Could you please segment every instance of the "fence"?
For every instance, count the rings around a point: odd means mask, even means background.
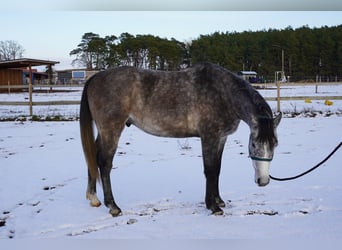
[[[10,94],[13,88],[15,91],[19,89],[22,91],[27,91],[28,89],[29,95],[29,100],[27,101],[0,101],[0,107],[1,105],[12,106],[28,106],[29,108],[29,115],[32,116],[33,114],[33,106],[41,106],[68,105],[79,105],[80,101],[67,100],[51,101],[33,101],[32,91],[37,90],[37,89],[44,90],[48,93],[53,91],[53,89],[61,89],[66,88],[79,87],[83,85],[47,85],[49,84],[41,85],[34,85],[34,87],[31,83],[30,85],[0,85],[0,89],[0,93],[2,92],[1,90],[6,90],[4,91]]]
[[[281,111],[280,102],[283,101],[287,101],[308,100],[342,100],[342,96],[331,95],[327,96],[320,95],[290,96],[281,96],[281,88],[288,87],[307,87],[314,86],[315,90],[315,94],[317,94],[319,89],[319,86],[325,86],[338,85],[342,84],[342,82],[330,82],[298,83],[283,83],[277,82],[275,83],[253,84],[252,85],[256,88],[262,89],[275,88],[277,91],[276,97],[266,97],[264,98],[268,101],[276,101],[277,103],[277,111],[279,112]]]
[[[331,95],[327,96],[321,95],[312,95],[290,96],[281,96],[281,89],[284,87],[313,86],[316,94],[321,86],[340,85],[341,86],[342,82],[332,82],[326,83],[320,82],[318,83],[274,83],[252,84],[255,88],[260,89],[272,89],[277,90],[276,96],[272,97],[263,97],[268,101],[277,101],[277,111],[281,111],[280,102],[283,101],[312,100],[342,100],[342,95]],[[30,96],[28,101],[0,101],[0,105],[13,106],[27,106],[29,109],[29,115],[32,116],[33,114],[33,106],[44,106],[67,105],[79,105],[81,100],[65,100],[43,101],[34,101],[32,96],[32,92],[37,90],[41,91],[45,91],[48,93],[58,89],[72,88],[75,87],[79,88],[83,85],[33,85],[29,95]],[[0,85],[0,93],[2,89],[9,94],[12,90],[25,89],[26,92],[29,86],[17,85],[13,85],[9,86],[5,85]]]

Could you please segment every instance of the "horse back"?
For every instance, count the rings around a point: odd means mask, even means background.
[[[103,115],[127,120],[131,123],[151,134],[163,136],[177,137],[200,136],[201,132],[209,128],[227,130],[227,123],[234,123],[237,117],[232,117],[233,112],[229,110],[229,99],[225,94],[223,83],[219,81],[223,76],[214,72],[213,69],[204,67],[198,68],[195,67],[180,71],[173,71],[169,72],[144,70],[131,67],[121,67],[101,72],[96,75],[88,87],[89,96],[92,100],[88,102],[93,106],[93,110],[107,110]]]

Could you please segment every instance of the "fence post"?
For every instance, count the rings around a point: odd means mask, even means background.
[[[280,81],[277,81],[277,112],[280,112]]]
[[[32,81],[32,69],[30,64],[29,67],[29,113],[31,117],[33,115],[33,111],[32,104],[33,106],[32,95],[33,90]]]
[[[280,112],[280,81],[283,79],[278,79],[278,73],[281,73],[281,77],[282,75],[283,77],[284,73],[283,71],[276,71],[275,74],[275,83],[277,86],[277,112]]]

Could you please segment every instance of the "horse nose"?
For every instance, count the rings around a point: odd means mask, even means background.
[[[260,187],[268,185],[270,181],[270,178],[258,178],[257,181],[258,186],[260,186]]]

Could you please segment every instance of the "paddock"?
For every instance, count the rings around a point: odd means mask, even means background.
[[[86,167],[81,148],[78,122],[18,122],[0,122],[0,198],[0,239],[31,239],[138,239],[272,239],[279,238],[292,240],[307,239],[334,239],[339,240],[342,233],[342,202],[340,198],[342,187],[340,179],[342,172],[341,164],[342,151],[338,151],[325,165],[309,175],[298,180],[282,183],[272,181],[267,187],[261,188],[254,184],[254,173],[248,157],[248,127],[243,122],[236,133],[229,137],[223,157],[221,177],[221,192],[226,205],[223,217],[212,216],[202,201],[204,197],[202,160],[199,140],[194,138],[184,139],[169,139],[150,136],[132,126],[124,130],[119,146],[112,175],[113,187],[124,212],[122,216],[113,219],[105,207],[94,208],[90,207],[84,196],[87,180]],[[279,145],[276,149],[271,171],[272,176],[286,177],[303,171],[317,163],[330,152],[342,138],[342,118],[334,114],[328,117],[321,115],[311,118],[300,116],[293,118],[284,118],[278,128]]]

